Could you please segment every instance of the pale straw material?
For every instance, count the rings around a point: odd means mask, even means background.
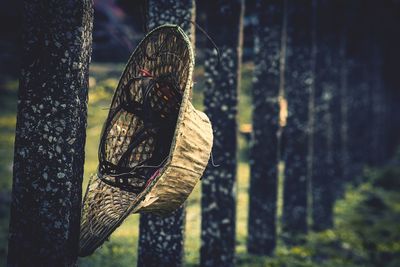
[[[130,192],[104,182],[99,177],[107,178],[107,174],[99,172],[90,179],[83,203],[79,255],[84,256],[89,255],[104,242],[130,213],[149,212],[161,215],[167,215],[182,205],[187,198],[202,175],[210,156],[213,140],[211,123],[205,114],[195,109],[190,101],[194,63],[194,56],[190,41],[182,29],[175,25],[165,25],[155,29],[148,34],[138,46],[128,62],[116,91],[111,105],[109,117],[103,130],[104,144],[104,157],[109,161],[116,164],[130,141],[134,140],[136,133],[143,123],[141,119],[118,108],[124,96],[122,92],[129,79],[138,75],[139,69],[144,68],[149,70],[156,75],[171,72],[178,73],[178,85],[182,91],[182,100],[169,154],[161,168],[154,174],[150,183],[140,194]],[[151,156],[155,140],[148,138],[136,150],[129,159],[133,166],[137,162]],[[130,88],[130,93],[135,101],[140,102],[142,97],[139,91],[139,82],[135,82]],[[130,183],[139,185],[144,182],[131,177]],[[157,50],[162,45],[162,51]]]

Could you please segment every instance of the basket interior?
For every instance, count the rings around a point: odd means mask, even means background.
[[[136,172],[129,173],[134,168],[148,159],[147,165],[158,165],[162,167],[164,154],[168,156],[176,126],[176,119],[179,113],[181,103],[185,88],[189,88],[187,83],[191,83],[193,56],[188,40],[180,29],[175,26],[162,26],[145,37],[133,54],[128,63],[115,92],[108,117],[103,128],[99,150],[99,173],[90,179],[84,200],[81,222],[80,249],[79,256],[85,256],[91,254],[118,226],[128,215],[141,190],[145,189],[149,177],[154,178],[157,168],[150,169],[144,178]],[[159,152],[159,147],[163,147],[163,153]],[[143,90],[143,88],[153,88],[150,90]],[[156,152],[159,157],[154,157]]]
[[[139,49],[132,58],[121,80],[114,97],[102,137],[99,160],[105,167],[99,166],[100,173],[106,182],[128,191],[136,188],[136,194],[143,187],[151,176],[166,159],[169,153],[183,94],[187,84],[189,72],[189,53],[186,42],[181,38],[175,30],[171,29],[152,35],[141,43]],[[110,165],[119,168],[106,168]],[[147,92],[144,88],[150,88]]]

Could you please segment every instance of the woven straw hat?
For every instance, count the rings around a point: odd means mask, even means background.
[[[99,172],[90,179],[83,202],[79,256],[89,255],[104,242],[129,214],[143,212],[166,215],[180,207],[187,198],[202,175],[210,156],[213,139],[211,124],[206,115],[193,107],[190,101],[194,63],[194,56],[190,41],[182,29],[175,25],[165,25],[152,30],[140,43],[130,58],[115,92],[108,117],[103,128],[99,150]]]

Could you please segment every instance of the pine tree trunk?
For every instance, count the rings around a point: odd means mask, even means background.
[[[258,1],[256,11],[258,22],[255,35],[257,39],[254,58],[255,64],[255,77],[252,90],[253,98],[253,137],[251,145],[251,172],[249,196],[248,238],[247,245],[249,253],[260,255],[269,255],[273,253],[276,243],[277,182],[278,146],[279,115],[280,111],[279,105],[281,57],[281,44],[284,6],[284,2],[280,0],[273,1]]]
[[[298,1],[287,1],[287,53],[285,71],[285,91],[288,104],[288,114],[286,126],[284,130],[285,146],[284,156],[285,162],[284,190],[283,211],[282,217],[283,221],[283,236],[288,243],[296,243],[298,237],[307,232],[308,184],[308,159],[310,152],[309,133],[309,106],[313,88],[313,31],[312,27],[313,23],[313,1],[304,0]]]
[[[18,109],[16,130],[10,227],[9,243],[8,266],[75,266],[77,257],[80,219],[81,189],[83,173],[87,106],[88,72],[91,50],[91,38],[93,13],[91,1],[24,1],[23,15],[22,66],[18,99]]]
[[[242,43],[242,19],[244,8],[244,0],[230,1],[218,0],[210,3],[207,7],[207,29],[209,34],[214,40],[220,51],[220,61],[218,65],[217,52],[212,49],[206,49],[205,75],[207,79],[204,94],[205,110],[212,123],[214,132],[214,139],[213,154],[215,163],[221,165],[218,167],[208,166],[202,180],[202,200],[201,249],[200,266],[234,266],[236,202],[236,174],[237,162],[236,157],[237,139],[237,126],[236,122],[237,108],[237,96],[239,87]]]
[[[184,236],[185,208],[183,207],[176,211],[171,215],[167,217],[161,217],[150,214],[140,214],[140,220],[139,239],[138,262],[139,267],[164,267],[174,266],[178,267],[182,265],[184,246]],[[194,45],[194,28],[190,21],[195,21],[195,4],[193,0],[178,1],[166,0],[157,1],[150,0],[148,4],[148,23],[149,29],[168,23],[178,25],[188,34]]]
[[[333,224],[333,206],[340,178],[341,174],[340,159],[340,97],[339,93],[340,83],[340,59],[339,55],[340,47],[340,27],[339,22],[333,18],[339,14],[341,10],[337,2],[326,0],[319,0],[317,4],[317,31],[316,36],[318,51],[316,59],[315,87],[314,96],[315,108],[313,114],[314,118],[313,135],[313,160],[311,176],[312,188],[312,208],[313,230],[320,231],[330,228]]]

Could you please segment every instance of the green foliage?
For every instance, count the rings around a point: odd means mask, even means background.
[[[315,266],[346,266],[350,267],[357,266],[400,266],[400,165],[392,164],[381,169],[367,170],[364,175],[365,182],[357,186],[348,186],[343,199],[338,201],[335,208],[335,228],[322,232],[308,234],[307,243],[302,249],[308,253],[305,262],[311,260]]]
[[[255,257],[244,254],[239,254],[239,266],[264,266],[273,267],[277,266],[290,267],[339,267],[354,267],[358,266],[371,267],[396,267],[400,265],[400,164],[396,162],[380,169],[370,169],[366,170],[363,178],[364,182],[356,186],[348,186],[342,199],[337,202],[335,208],[335,227],[322,232],[314,232],[307,234],[305,245],[292,247],[278,246],[273,257]]]
[[[366,172],[366,177],[368,181],[354,188],[349,188],[346,193],[345,199],[339,202],[337,206],[338,211],[337,218],[337,232],[340,238],[346,246],[348,253],[346,259],[362,263],[366,266],[400,266],[400,167],[395,165],[390,165],[378,170],[370,170]]]

